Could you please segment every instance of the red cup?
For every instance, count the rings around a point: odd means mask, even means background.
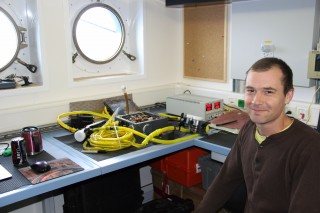
[[[43,150],[42,140],[40,130],[38,127],[30,126],[29,127],[25,127],[22,129],[21,136],[24,138],[26,146],[26,151],[27,155],[35,155],[41,153]]]

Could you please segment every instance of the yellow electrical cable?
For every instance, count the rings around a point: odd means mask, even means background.
[[[127,127],[118,126],[119,122],[114,120],[116,112],[111,116],[110,115],[105,107],[102,113],[98,113],[90,111],[74,111],[60,114],[57,118],[57,121],[59,125],[73,133],[77,131],[77,129],[69,126],[60,119],[72,115],[83,114],[87,114],[102,118],[108,119],[108,121],[101,127],[93,129],[93,132],[87,140],[83,144],[83,150],[102,151],[114,151],[127,148],[133,146],[137,148],[141,148],[147,145],[150,141],[155,143],[164,144],[173,144],[181,142],[195,138],[199,136],[199,134],[194,134],[183,137],[176,139],[170,140],[166,140],[155,138],[165,132],[178,130],[176,126],[169,126],[162,128],[158,129],[147,135]],[[137,143],[134,134],[144,139],[141,143]],[[180,127],[179,131],[188,133],[191,130],[181,127]],[[171,116],[173,118],[179,119],[179,117]]]
[[[168,131],[172,131],[176,130],[176,127],[172,126],[167,126],[169,127],[163,127],[165,128],[158,129],[148,135],[141,144],[143,146],[147,145],[149,141],[150,141],[163,144],[173,144],[181,142],[195,138],[201,135],[198,134],[194,134],[186,136],[181,138],[170,140],[165,140],[153,138],[163,133]]]
[[[163,117],[167,117],[173,120],[180,120],[180,116],[171,115],[163,113],[158,113],[159,116]]]
[[[311,107],[313,103],[314,105],[314,100],[316,95],[320,88],[320,86],[315,92],[312,97],[312,100],[308,107],[307,113],[307,117],[306,124],[308,124],[311,118]]]
[[[141,148],[147,145],[151,141],[156,143],[165,144],[173,144],[181,142],[195,138],[199,136],[199,134],[194,134],[190,135],[180,138],[172,140],[165,140],[154,138],[167,131],[172,131],[176,130],[176,126],[170,126],[158,129],[147,135],[132,129],[126,127],[116,126],[104,126],[102,127],[93,129],[93,132],[88,140],[83,143],[83,149],[87,150],[108,151],[114,151],[126,148],[133,146],[137,148]],[[139,136],[145,139],[140,143],[136,143],[136,140],[134,136],[135,135]],[[115,136],[118,135],[118,137]]]
[[[102,118],[109,119],[111,117],[109,113],[108,113],[106,109],[104,109],[103,113],[99,113],[90,111],[74,111],[60,114],[57,118],[57,123],[64,128],[73,133],[77,131],[77,129],[69,126],[63,122],[62,122],[61,118],[63,118],[72,115],[87,114]]]

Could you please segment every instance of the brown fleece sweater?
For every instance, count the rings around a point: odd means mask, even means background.
[[[204,198],[195,212],[198,213],[213,213],[218,211],[229,198],[235,189],[240,185],[242,181],[245,181],[247,189],[247,201],[245,209],[245,213],[309,213],[320,212],[320,134],[308,126],[295,119],[290,128],[282,132],[270,136],[259,145],[255,139],[254,135],[256,127],[254,123],[248,121],[241,130],[234,145],[231,150],[221,170],[208,189]]]

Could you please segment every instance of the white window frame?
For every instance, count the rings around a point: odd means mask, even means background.
[[[42,70],[40,62],[40,52],[39,31],[39,27],[37,17],[37,0],[1,0],[0,5],[11,17],[15,23],[19,27],[24,28],[24,39],[27,46],[26,48],[21,48],[16,56],[24,62],[35,65],[37,69],[35,73],[30,72],[26,67],[19,63],[15,61],[3,71],[0,74],[0,78],[3,79],[9,75],[14,74],[17,76],[27,76],[32,84],[33,89],[39,86],[43,86],[43,77]],[[10,90],[1,90],[0,97],[18,93],[20,94],[24,92],[21,91],[31,87],[21,87],[18,85],[16,89]],[[30,91],[24,91],[27,93]]]
[[[72,37],[72,29],[74,21],[78,13],[86,6],[95,2],[90,0],[68,0],[69,16],[70,21],[69,26],[68,38],[70,43],[70,57],[69,64],[71,72],[69,72],[69,79],[72,86],[78,86],[94,84],[103,84],[107,82],[121,82],[125,80],[127,81],[146,78],[144,70],[144,44],[143,40],[144,34],[143,26],[144,20],[144,13],[143,0],[119,0],[97,1],[99,2],[107,4],[119,13],[124,23],[126,35],[125,42],[123,48],[126,52],[136,57],[135,61],[130,61],[125,54],[121,53],[111,62],[104,64],[96,64],[88,62],[84,58],[77,56],[75,63],[72,63],[72,57],[76,51]]]

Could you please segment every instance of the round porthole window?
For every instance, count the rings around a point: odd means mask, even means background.
[[[0,72],[4,70],[10,66],[15,60],[17,56],[20,49],[20,34],[18,30],[18,28],[14,21],[14,20],[5,10],[0,7],[0,24],[1,22],[0,33]]]
[[[123,22],[119,14],[111,7],[105,4],[101,3],[95,3],[91,4],[80,11],[75,20],[73,26],[72,34],[75,47],[77,51],[83,58],[92,63],[98,64],[102,64],[107,63],[113,60],[121,51],[123,47],[125,38],[125,30]]]

